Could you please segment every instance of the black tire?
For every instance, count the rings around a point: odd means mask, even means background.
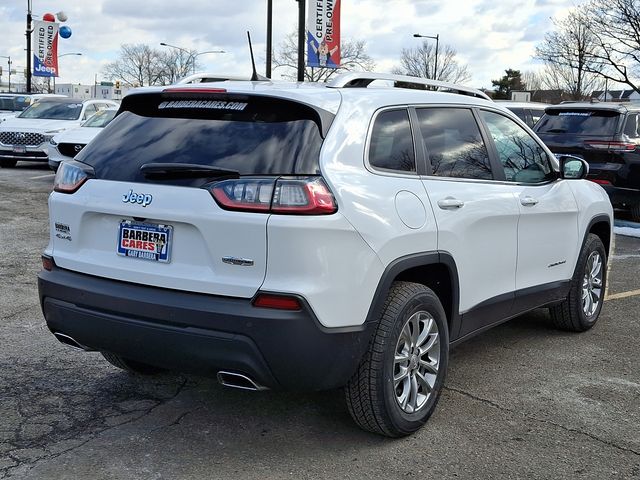
[[[166,371],[164,369],[128,359],[126,359],[118,355],[108,352],[100,352],[109,363],[118,368],[137,375],[155,375]]]
[[[448,362],[449,340],[446,315],[440,301],[434,292],[423,285],[409,282],[395,282],[391,288],[384,306],[379,322],[368,349],[356,372],[346,386],[346,401],[350,414],[358,425],[365,430],[390,437],[399,437],[411,434],[424,425],[434,410],[444,383]],[[425,312],[434,320],[440,344],[433,347],[438,356],[438,368],[432,388],[421,406],[411,413],[407,413],[401,406],[397,395],[402,392],[404,381],[395,386],[394,381],[396,367],[395,357],[401,333],[411,317],[418,312]],[[417,367],[414,359],[415,355],[411,355],[412,360],[407,362],[407,371]]]
[[[5,168],[12,168],[16,166],[17,162],[17,160],[9,159],[0,159],[0,167]]]
[[[552,320],[557,328],[567,331],[582,332],[590,329],[596,324],[603,304],[607,278],[607,260],[605,248],[600,238],[594,234],[589,234],[579,255],[574,275],[571,281],[571,287],[567,298],[562,302],[549,308]],[[601,269],[602,274],[599,300],[595,309],[591,314],[586,313],[583,303],[583,283],[587,275],[588,262],[592,255],[598,255],[602,263]]]

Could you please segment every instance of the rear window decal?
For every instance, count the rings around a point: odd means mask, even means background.
[[[158,107],[158,109],[179,109],[183,108],[196,109],[207,109],[226,110],[243,111],[248,105],[248,103],[236,102],[214,101],[164,101]]]
[[[592,112],[559,112],[558,116],[587,116],[587,117],[592,115]]]

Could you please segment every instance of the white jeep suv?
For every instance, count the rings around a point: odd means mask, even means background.
[[[141,89],[126,96],[114,121],[73,160],[61,164],[49,202],[51,240],[44,253],[38,288],[47,325],[60,341],[87,350],[99,351],[115,366],[141,374],[169,369],[217,376],[221,384],[250,390],[273,389],[319,390],[345,387],[348,409],[361,428],[389,436],[404,436],[418,429],[433,412],[445,379],[450,347],[492,326],[538,307],[548,307],[555,324],[566,330],[583,331],[593,327],[602,309],[612,228],[612,207],[602,187],[584,180],[588,165],[578,158],[556,158],[516,116],[474,89],[414,78],[349,72],[323,85],[238,81]]]

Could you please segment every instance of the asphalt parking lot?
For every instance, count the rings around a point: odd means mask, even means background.
[[[201,479],[434,478],[640,478],[640,239],[617,236],[609,281],[609,296],[595,329],[579,335],[555,331],[543,310],[525,315],[463,344],[453,351],[447,385],[437,410],[426,427],[411,437],[391,441],[360,431],[351,420],[339,391],[311,394],[237,391],[220,387],[214,380],[176,374],[151,377],[133,377],[107,364],[98,353],[83,353],[60,344],[46,329],[37,298],[36,275],[40,268],[40,253],[48,241],[47,200],[53,178],[46,168],[22,163],[15,169],[0,169],[0,317],[0,479]]]

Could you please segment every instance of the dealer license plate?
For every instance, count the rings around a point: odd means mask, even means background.
[[[170,260],[173,227],[168,225],[163,225],[129,221],[124,219],[119,225],[119,229],[117,251],[118,255],[159,262],[168,263]]]
[[[13,146],[13,153],[26,153],[26,147],[24,146]]]

